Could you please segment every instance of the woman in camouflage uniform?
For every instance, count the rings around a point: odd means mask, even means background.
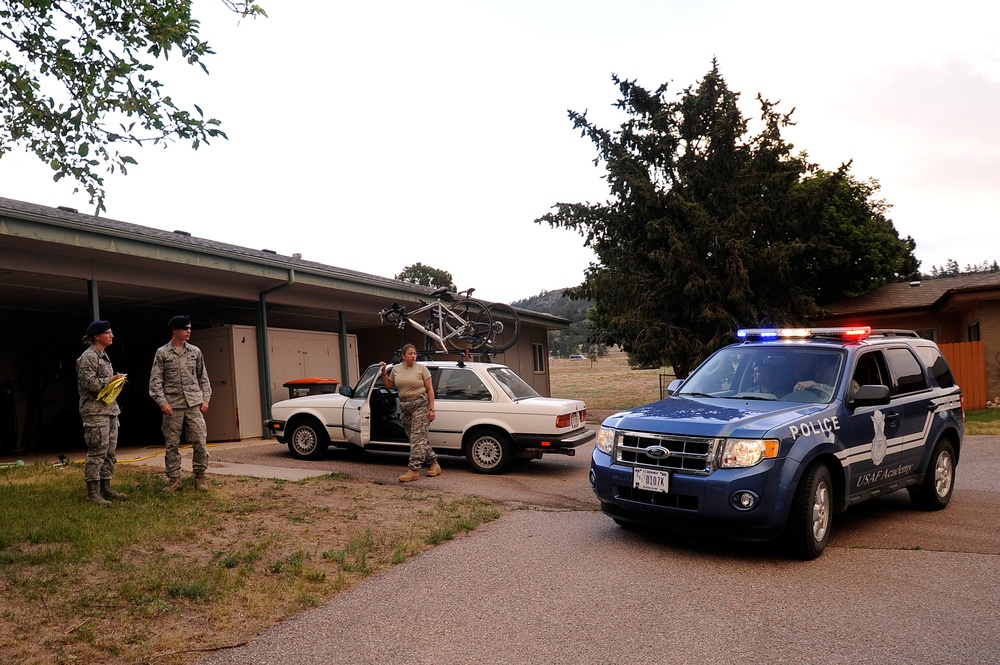
[[[425,463],[430,465],[426,475],[433,477],[441,474],[441,469],[436,456],[428,440],[429,423],[435,419],[433,382],[429,372],[425,366],[416,362],[417,352],[413,344],[405,344],[402,349],[403,363],[394,365],[391,372],[386,372],[386,364],[382,363],[381,371],[384,382],[389,389],[397,389],[402,413],[402,424],[409,439],[411,448],[407,472],[398,478],[404,483],[419,479],[419,471]]]
[[[116,400],[109,404],[98,398],[99,393],[113,381],[123,376],[114,372],[106,350],[112,343],[114,338],[110,323],[104,320],[96,320],[89,325],[82,341],[88,347],[76,361],[80,413],[83,421],[84,437],[87,447],[87,456],[85,466],[85,478],[88,490],[87,499],[100,505],[110,505],[110,500],[127,500],[127,496],[112,489],[111,482],[116,464],[116,451],[119,426],[118,417],[120,410]]]

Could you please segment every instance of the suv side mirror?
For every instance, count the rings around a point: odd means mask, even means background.
[[[852,401],[853,407],[885,405],[890,403],[890,399],[889,387],[881,385],[864,385],[859,388]]]
[[[338,389],[340,394],[346,397],[353,397],[353,388],[349,386],[342,386]]]

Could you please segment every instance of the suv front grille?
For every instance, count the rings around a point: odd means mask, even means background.
[[[663,469],[699,475],[709,475],[714,469],[714,461],[719,443],[719,439],[704,437],[686,437],[674,435],[624,431],[618,433],[615,449],[616,460],[623,464]],[[653,457],[647,454],[648,448],[664,449],[669,451],[669,455]]]

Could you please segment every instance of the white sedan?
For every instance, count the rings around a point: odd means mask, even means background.
[[[432,376],[435,390],[436,419],[430,424],[429,441],[438,454],[465,455],[473,471],[490,474],[503,473],[515,459],[539,458],[546,453],[575,455],[575,448],[594,439],[595,431],[586,428],[586,406],[582,401],[542,397],[510,368],[500,364],[445,361],[424,361]],[[368,367],[354,388],[342,387],[339,393],[310,395],[277,402],[271,407],[271,418],[265,421],[265,427],[276,435],[279,442],[287,444],[292,455],[301,459],[319,459],[330,445],[348,448],[407,451],[410,445],[402,427],[396,391],[390,391],[381,382],[379,364]]]

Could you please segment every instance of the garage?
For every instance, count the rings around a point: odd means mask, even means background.
[[[177,313],[191,316],[193,327],[191,342],[203,350],[213,386],[212,406],[207,415],[210,442],[264,435],[262,421],[272,402],[287,397],[286,381],[320,375],[351,384],[361,367],[391,357],[404,341],[424,344],[419,334],[381,323],[378,311],[396,302],[410,308],[429,297],[429,288],[278,254],[265,248],[253,249],[200,238],[186,228],[168,231],[0,197],[0,312],[10,332],[0,356],[0,452],[83,448],[74,364],[83,349],[81,339],[88,323],[98,317],[111,321],[116,339],[109,352],[116,371],[128,373],[128,381],[120,396],[122,445],[162,445],[159,410],[146,393],[154,351],[169,340],[166,322]],[[522,332],[516,345],[493,358],[512,367],[542,395],[549,395],[547,331],[564,329],[568,320],[521,310]]]

